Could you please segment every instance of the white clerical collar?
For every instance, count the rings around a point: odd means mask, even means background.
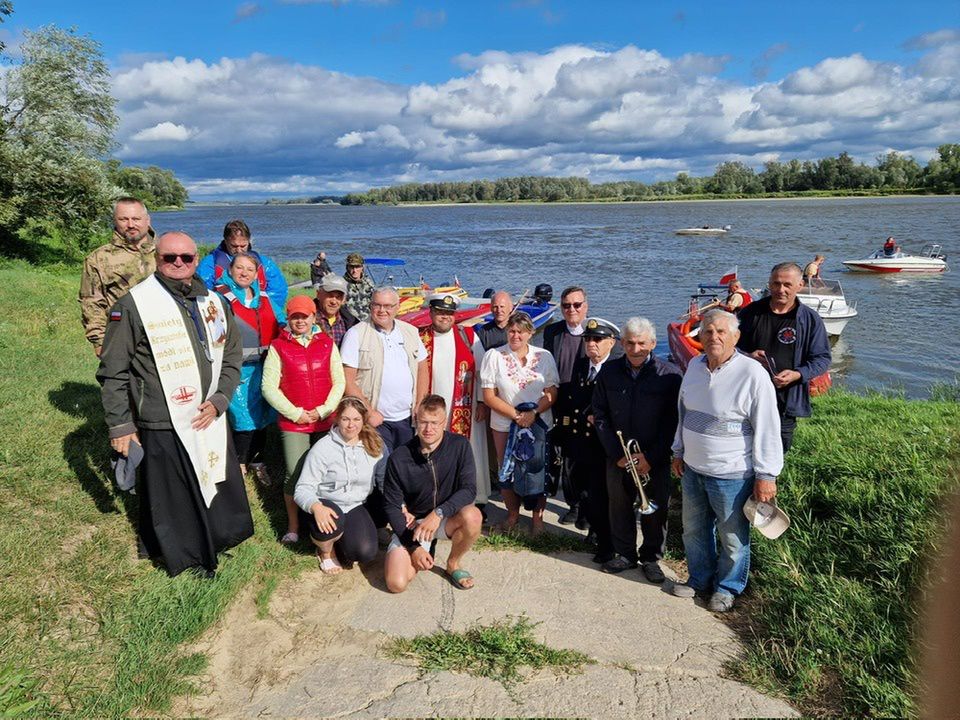
[[[584,326],[581,324],[574,326],[565,323],[567,331],[571,334],[575,336],[579,336],[583,334],[584,330]]]

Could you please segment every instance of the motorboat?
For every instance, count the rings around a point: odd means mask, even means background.
[[[705,225],[700,227],[683,228],[673,231],[678,235],[705,236],[714,236],[727,234],[732,229],[732,225],[726,225],[722,227],[713,227]]]
[[[839,281],[814,278],[810,283],[799,290],[797,294],[798,299],[805,305],[816,311],[821,318],[829,336],[840,336],[847,323],[859,314],[854,303],[849,303],[846,299]]]
[[[690,362],[703,353],[703,347],[698,338],[701,314],[716,306],[719,299],[716,295],[710,298],[710,290],[719,286],[701,285],[698,289],[698,294],[692,295],[688,311],[676,321],[668,324],[667,331],[668,342],[673,362],[685,372]],[[832,378],[829,370],[810,380],[810,394],[814,396],[826,393],[832,385]],[[711,301],[703,305],[699,303],[704,299]]]
[[[946,256],[942,251],[942,244],[928,244],[923,246],[919,254],[914,255],[906,253],[898,249],[889,254],[881,248],[865,259],[842,261],[849,270],[856,272],[891,273],[907,272],[918,273],[931,273],[944,272],[947,268]]]

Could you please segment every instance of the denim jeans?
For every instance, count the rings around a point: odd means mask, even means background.
[[[683,505],[682,512],[684,545],[690,577],[689,585],[697,590],[738,595],[746,588],[750,562],[750,524],[743,512],[743,505],[753,492],[754,479],[752,475],[745,479],[730,480],[703,475],[687,467],[681,480]],[[719,556],[716,539],[718,534],[720,539]]]

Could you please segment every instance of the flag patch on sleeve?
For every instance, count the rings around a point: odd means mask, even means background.
[[[110,321],[120,321],[122,318],[122,312],[119,310],[114,310],[110,312],[109,317]]]

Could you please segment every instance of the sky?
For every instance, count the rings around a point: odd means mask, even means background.
[[[960,142],[960,0],[806,0],[800,4],[763,1],[466,0],[444,2],[392,0],[169,0],[161,4],[137,1],[13,0],[14,12],[0,28],[0,37],[13,57],[25,31],[52,23],[98,40],[111,69],[119,119],[115,156],[132,165],[156,164],[174,170],[195,200],[283,197],[352,192],[393,184],[530,175],[581,176],[594,181],[671,179],[681,172],[707,176],[722,161],[739,160],[759,170],[767,160],[814,159],[846,151],[866,163],[891,150],[908,154],[925,164],[940,144]]]

